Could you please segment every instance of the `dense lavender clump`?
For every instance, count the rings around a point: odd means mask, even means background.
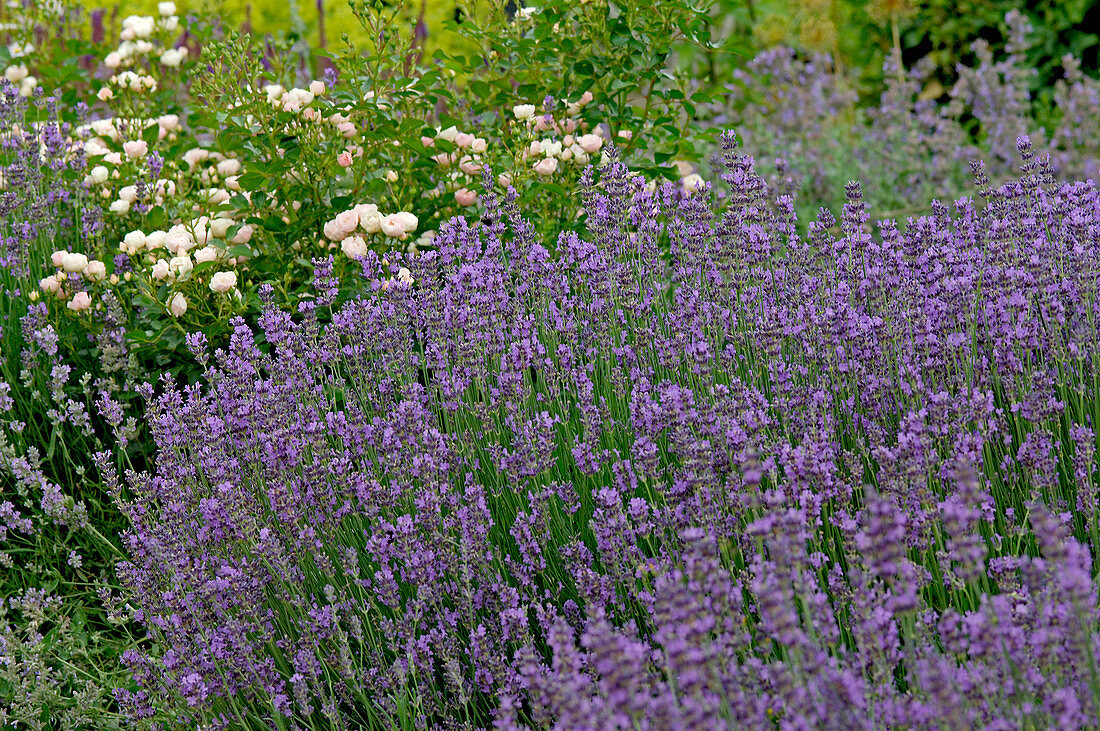
[[[39,102],[36,110],[19,94],[19,87],[4,79],[0,80],[0,214],[0,266],[18,276],[26,276],[29,269],[28,251],[39,241],[57,236],[60,232],[79,229],[82,223],[73,219],[73,211],[79,208],[76,204],[84,193],[78,181],[86,164],[80,147],[72,148],[68,126],[57,121],[57,101],[52,97]],[[84,235],[93,235],[97,221],[90,220],[83,223]],[[32,111],[37,111],[45,120],[34,123]]]
[[[1030,87],[1036,71],[1025,62],[1035,32],[1026,15],[1013,9],[1004,17],[1005,46],[999,50],[980,38],[969,47],[977,63],[957,66],[950,90],[940,86],[930,57],[906,69],[895,51],[883,67],[884,90],[876,102],[860,105],[854,91],[860,80],[840,68],[827,54],[801,56],[790,47],[766,50],[735,73],[726,107],[717,114],[716,121],[737,127],[747,151],[758,158],[761,173],[779,195],[798,188],[803,202],[833,202],[844,181],[852,178],[867,182],[865,195],[879,215],[922,212],[932,196],[951,197],[973,192],[965,173],[967,161],[985,158],[988,175],[998,183],[1012,179],[1017,171],[1016,137],[1028,135],[1039,152],[1051,155],[1051,171],[1062,181],[1091,178],[1100,170],[1100,122],[1095,112],[1100,95],[1100,82],[1082,72],[1080,60],[1068,53],[1061,59],[1064,77],[1053,88],[1053,109],[1035,103]]]
[[[118,694],[132,715],[224,728],[249,719],[279,728],[425,727],[686,728],[957,728],[1082,727],[1097,718],[1096,489],[1100,196],[1093,182],[1057,185],[1023,138],[1024,174],[1007,186],[992,189],[976,165],[983,201],[935,202],[932,215],[870,229],[859,186],[851,184],[839,223],[824,209],[801,238],[790,197],[768,201],[767,185],[724,137],[726,208],[718,219],[707,196],[668,186],[652,192],[615,160],[583,181],[588,235],[562,234],[555,249],[544,247],[512,202],[489,199],[483,224],[453,219],[439,233],[437,250],[387,263],[367,254],[362,270],[374,289],[319,323],[334,294],[321,261],[316,304],[297,318],[270,306],[260,320],[268,351],[240,321],[228,349],[211,355],[201,335],[188,342],[207,369],[205,383],[146,392],[160,457],[154,473],[124,475],[133,494],[123,578],[157,646],[125,656],[140,690]],[[391,275],[407,266],[413,283]]]

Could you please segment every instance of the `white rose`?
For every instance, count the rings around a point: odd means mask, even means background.
[[[405,230],[399,218],[395,215],[390,215],[382,218],[379,223],[381,232],[388,237],[397,238],[405,234]]]
[[[84,276],[89,279],[95,281],[101,281],[107,278],[105,262],[94,260],[89,262],[83,271]]]
[[[209,229],[210,234],[212,237],[221,239],[225,237],[229,228],[234,224],[233,220],[228,218],[217,218],[210,222]]]
[[[369,234],[378,233],[381,229],[381,223],[382,217],[378,211],[374,210],[361,213],[359,219],[359,227],[365,232]]]
[[[171,68],[178,67],[183,61],[184,55],[180,49],[173,49],[164,50],[160,57],[160,63],[165,66]]]
[[[146,236],[141,230],[134,230],[125,235],[123,242],[123,250],[129,254],[134,254],[141,250],[146,245]]]
[[[61,268],[68,272],[81,272],[88,264],[89,260],[84,254],[78,253],[66,252],[62,257]]]
[[[158,230],[150,233],[145,237],[144,245],[147,251],[152,251],[164,246],[167,236],[166,232]]]
[[[224,293],[235,287],[237,283],[237,276],[235,272],[229,271],[215,273],[211,278],[209,285],[210,290],[217,293]]]
[[[216,247],[212,245],[208,245],[195,252],[195,263],[203,263],[217,259],[219,253]]]
[[[184,276],[193,270],[194,264],[189,255],[185,252],[169,260],[168,265],[171,272],[178,277]]]
[[[341,242],[341,251],[350,258],[356,259],[366,255],[369,249],[366,242],[362,236],[358,235],[350,235]]]

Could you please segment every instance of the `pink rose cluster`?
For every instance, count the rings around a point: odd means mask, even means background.
[[[454,190],[454,199],[460,205],[466,207],[475,205],[478,199],[477,193],[469,187],[474,184],[474,178],[480,174],[483,166],[483,155],[488,151],[488,143],[486,139],[467,132],[461,132],[454,125],[436,133],[433,137],[425,136],[421,137],[422,144],[429,149],[435,147],[437,140],[444,140],[455,145],[457,149],[451,152],[440,152],[431,158],[442,167],[457,165],[457,171],[451,173],[451,180],[459,180],[462,175],[466,176],[465,184]]]
[[[67,303],[69,310],[82,311],[92,307],[92,297],[83,287],[88,283],[98,283],[108,279],[106,266],[103,261],[91,260],[83,253],[59,250],[52,253],[51,263],[57,270],[53,275],[42,278],[39,282],[39,289],[45,294],[54,296]],[[111,275],[110,280],[112,284],[118,283],[118,276]]]
[[[523,104],[513,107],[513,114],[517,122],[525,124],[528,129],[529,141],[520,154],[525,159],[530,161],[531,169],[539,176],[548,177],[558,172],[560,165],[569,163],[581,166],[587,165],[592,156],[600,152],[605,144],[605,133],[602,126],[597,126],[593,132],[586,132],[589,127],[587,122],[576,117],[593,98],[591,92],[586,92],[575,102],[567,104],[565,117],[557,119],[551,114],[537,115],[535,105]],[[540,137],[540,133],[549,133]]]
[[[323,231],[325,238],[334,243],[339,243],[344,254],[351,258],[358,258],[366,254],[368,247],[366,237],[379,234],[388,238],[403,240],[416,230],[419,222],[416,216],[409,212],[403,211],[387,215],[383,215],[375,204],[360,204],[351,209],[340,212],[335,217],[324,224]]]

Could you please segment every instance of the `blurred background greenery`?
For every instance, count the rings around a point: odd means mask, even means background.
[[[947,79],[957,63],[971,58],[969,43],[981,37],[996,46],[1004,41],[1000,29],[1006,13],[1015,8],[1028,15],[1037,33],[1028,60],[1039,72],[1035,80],[1036,88],[1048,87],[1060,74],[1060,57],[1067,51],[1082,59],[1085,71],[1095,73],[1100,45],[1100,0],[716,0],[711,10],[714,40],[733,43],[742,48],[746,40],[755,51],[786,44],[809,52],[828,52],[848,69],[857,69],[867,92],[881,83],[883,61],[894,44],[901,48],[906,65],[928,55]],[[302,39],[313,48],[339,49],[344,33],[354,42],[362,43],[364,31],[354,18],[348,0],[176,0],[180,13],[197,12],[219,18],[226,28],[246,28],[255,33],[289,36],[291,40]],[[465,50],[466,40],[446,27],[484,5],[505,4],[511,12],[517,3],[507,0],[379,0],[386,5],[401,4],[406,27],[420,35],[428,56],[436,49],[452,52]],[[80,0],[86,10],[102,10],[108,37],[125,15],[156,12],[157,0],[130,0],[114,4],[104,0]]]

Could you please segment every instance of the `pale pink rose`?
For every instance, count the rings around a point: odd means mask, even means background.
[[[249,242],[254,232],[253,226],[246,224],[241,226],[231,240],[232,243],[237,244],[244,244]]]
[[[369,249],[368,245],[362,236],[357,235],[353,235],[344,239],[341,243],[341,251],[350,258],[357,259],[366,255]]]
[[[454,141],[457,146],[464,149],[471,146],[475,139],[474,135],[463,132],[457,135]]]
[[[418,223],[418,218],[410,212],[402,211],[397,213],[393,214],[401,223],[405,232],[410,233],[416,230]]]
[[[208,287],[215,293],[224,293],[235,287],[237,283],[237,276],[235,272],[229,271],[216,273],[212,276]]]
[[[201,148],[195,148],[186,152],[183,156],[183,160],[187,163],[190,168],[194,168],[196,164],[209,158],[210,154],[208,150]]]
[[[483,138],[475,138],[470,147],[471,151],[476,154],[481,154],[487,151],[487,141]]]
[[[380,221],[380,230],[386,236],[392,238],[397,238],[405,235],[405,230],[401,222],[395,214],[383,217]]]
[[[107,68],[114,69],[119,68],[122,62],[122,58],[120,54],[112,50],[105,58],[104,63]]]
[[[461,188],[455,192],[455,199],[458,204],[462,206],[471,206],[475,204],[477,200],[477,193],[466,188]]]
[[[468,175],[475,175],[480,172],[482,168],[481,164],[467,157],[463,159],[459,166],[460,170]]]
[[[426,147],[430,147],[434,146],[434,138],[423,136],[421,136],[420,140],[422,144]]]
[[[573,147],[575,140],[572,134],[566,134],[561,141],[562,146],[566,148]]]
[[[341,133],[346,138],[354,137],[357,133],[357,127],[353,122],[349,121],[340,122],[336,127],[337,131]]]
[[[449,142],[455,143],[459,134],[460,134],[455,126],[451,126],[438,133],[437,137],[445,140]]]
[[[445,166],[449,165],[452,159],[451,155],[447,153],[440,153],[436,155],[431,157],[431,159],[441,166]]]
[[[511,175],[504,173],[498,174],[498,182],[501,186],[506,188],[509,186],[511,186],[513,181]]]
[[[584,151],[589,154],[593,154],[599,150],[603,144],[603,140],[599,135],[593,134],[585,134],[578,138],[577,142]]]
[[[177,318],[183,315],[187,310],[187,301],[182,293],[176,293],[169,303],[169,310],[172,315]]]
[[[99,100],[104,102],[108,101],[114,97],[113,91],[109,86],[105,86],[98,90],[96,95]]]
[[[138,197],[136,186],[131,185],[120,188],[119,193],[119,199],[132,204],[137,201]]]
[[[541,141],[535,140],[530,143],[527,151],[529,155],[533,156],[541,154],[542,150],[542,146]]]
[[[68,302],[67,307],[74,311],[81,311],[87,309],[91,306],[91,296],[85,291],[80,291],[75,294],[72,299]]]
[[[356,229],[359,224],[359,215],[353,208],[352,210],[344,211],[340,213],[333,219],[337,227],[343,234],[342,238],[352,233]]]
[[[328,220],[323,227],[323,233],[325,237],[331,241],[336,242],[341,241],[347,234],[338,226],[335,220]]]
[[[573,119],[567,119],[564,124],[564,128],[567,133],[573,133],[577,129],[578,125],[577,120]]]
[[[535,110],[535,105],[525,104],[523,105],[518,105],[513,107],[513,113],[517,120],[529,119],[534,116]]]
[[[158,117],[158,125],[164,130],[169,133],[175,131],[179,128],[179,116],[175,114],[168,114]]]
[[[52,265],[59,268],[62,267],[63,258],[67,252],[59,250],[52,253],[51,258]]]
[[[301,114],[302,118],[308,121],[315,122],[320,121],[320,112],[316,109],[311,107],[303,110]]]
[[[387,181],[393,183],[398,181],[398,174],[393,170],[388,170],[385,177]]]
[[[339,154],[337,158],[337,162],[343,167],[347,168],[353,164],[353,158],[352,153],[346,150]]]
[[[178,254],[181,251],[187,252],[194,244],[193,238],[189,232],[181,226],[174,226],[167,234],[165,238],[164,245],[167,250],[174,255]]]
[[[324,95],[326,91],[326,86],[324,82],[319,80],[315,80],[310,83],[309,87],[309,91],[316,96]]]
[[[148,144],[143,140],[131,140],[133,141],[128,141],[123,144],[123,150],[128,157],[135,159],[145,157],[148,152]]]
[[[593,94],[589,91],[585,91],[579,100],[580,105],[585,105],[589,103],[593,100]]]
[[[163,259],[159,259],[152,268],[151,275],[154,279],[162,280],[168,277],[170,273],[169,263]]]
[[[626,140],[630,140],[633,136],[633,132],[630,130],[620,130],[618,133],[618,137]]]
[[[83,271],[85,277],[93,281],[102,281],[107,277],[105,262],[94,260],[89,262]]]
[[[558,162],[556,158],[549,157],[543,159],[537,163],[534,167],[535,172],[544,176],[551,176],[557,169],[557,164]]]
[[[46,277],[40,280],[39,285],[40,289],[44,292],[47,292],[55,294],[61,289],[61,283],[55,277],[51,276],[50,277]]]

